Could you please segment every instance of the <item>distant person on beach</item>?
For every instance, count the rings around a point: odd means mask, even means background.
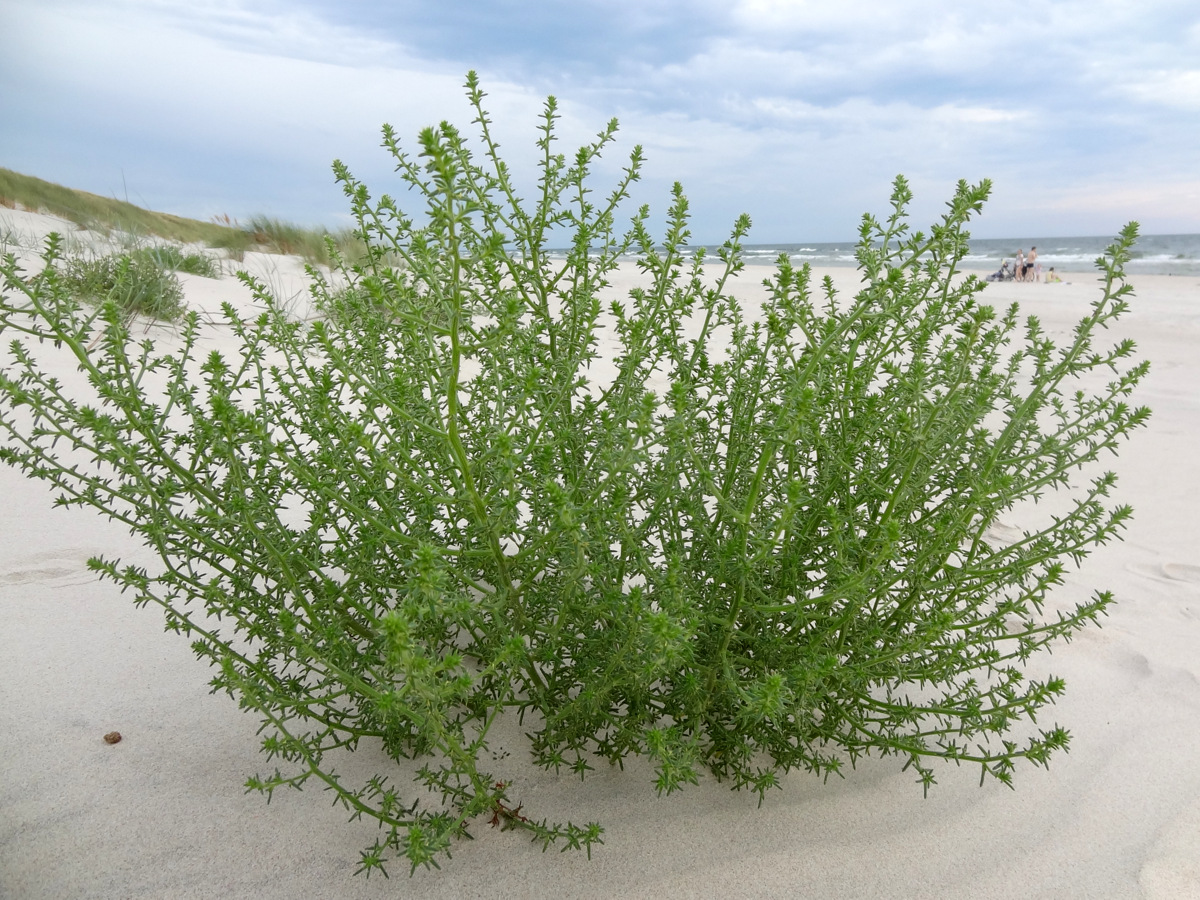
[[[1039,273],[1039,269],[1035,268],[1037,256],[1037,247],[1033,246],[1025,260],[1023,279],[1027,281],[1033,280],[1037,280]]]
[[[1020,281],[1024,280],[1024,267],[1025,263],[1024,250],[1020,248],[1016,253],[1013,266],[1014,280]]]
[[[1062,281],[1061,277],[1056,273],[1054,267],[1050,267],[1045,279],[1045,283],[1061,283]]]
[[[988,276],[986,280],[990,282],[1005,281],[1013,280],[1013,274],[1009,267],[1009,261],[1006,259],[1003,260],[1001,268],[996,272]]]

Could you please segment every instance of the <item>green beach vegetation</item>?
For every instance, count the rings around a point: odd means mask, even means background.
[[[298,256],[311,265],[329,267],[335,255],[344,260],[359,260],[365,251],[354,229],[328,230],[302,227],[270,216],[253,216],[244,227],[226,215],[211,223],[146,210],[126,202],[102,197],[0,168],[0,205],[55,214],[105,238],[102,242],[75,239],[63,243],[59,266],[67,289],[95,303],[111,297],[127,316],[142,315],[171,321],[182,313],[182,287],[173,273],[182,272],[216,278],[221,276],[220,260],[195,248],[198,244],[222,252],[239,263],[247,250]],[[0,250],[29,243],[10,228],[0,234]],[[114,252],[102,252],[116,245]]]
[[[105,234],[117,233],[134,237],[154,237],[183,244],[202,244],[214,249],[226,250],[236,259],[249,250],[298,255],[311,264],[328,266],[331,261],[329,246],[330,240],[340,255],[353,259],[363,252],[356,232],[350,228],[331,231],[321,228],[308,228],[263,215],[253,216],[244,227],[225,215],[220,221],[208,222],[147,210],[127,202],[66,187],[0,167],[0,206],[46,212],[64,218],[82,228]]]
[[[255,244],[280,254],[300,256],[311,264],[328,266],[332,262],[331,245],[335,254],[351,261],[359,259],[366,251],[356,230],[348,228],[332,232],[298,226],[264,215],[255,215],[249,221],[245,227]]]
[[[185,244],[200,243],[216,247],[224,241],[239,239],[236,228],[146,210],[127,202],[66,187],[31,176],[0,168],[0,205],[11,207],[19,206],[34,211],[43,211],[64,218],[82,228],[98,231],[105,234],[115,231],[136,235],[149,235]]]
[[[75,257],[59,260],[61,290],[96,307],[111,303],[126,323],[138,315],[158,320],[175,321],[184,313],[183,288],[173,271],[165,267],[152,255],[145,253],[125,253],[89,258]]]
[[[204,253],[186,253],[174,244],[141,245],[129,250],[101,255],[74,254],[61,259],[58,267],[64,290],[95,305],[112,301],[126,320],[141,315],[155,320],[176,321],[184,311],[183,288],[175,273],[182,272],[210,278],[220,278],[221,270],[217,261]]]
[[[449,123],[422,131],[412,151],[384,127],[402,186],[424,206],[418,218],[334,164],[353,211],[364,255],[332,258],[348,289],[313,283],[319,304],[338,313],[307,324],[290,318],[264,285],[246,277],[267,312],[247,321],[226,309],[237,352],[213,351],[188,313],[172,349],[134,340],[115,304],[86,305],[55,271],[62,242],[51,239],[40,275],[4,262],[0,326],[12,347],[0,378],[0,459],[52,484],[60,505],[90,507],[136,531],[161,560],[151,569],[96,557],[90,566],[142,604],[155,604],[213,670],[212,687],[259,716],[268,769],[246,783],[261,792],[320,785],[353,817],[378,821],[380,837],[362,853],[360,872],[437,865],[470,830],[490,820],[550,846],[591,850],[603,837],[598,822],[553,822],[509,795],[508,759],[495,734],[519,732],[538,767],[577,776],[637,756],[650,760],[662,795],[710,776],[765,799],[795,769],[829,778],[864,756],[893,757],[927,791],[946,762],[1010,785],[1020,764],[1045,765],[1070,737],[1046,716],[1064,681],[1028,672],[1031,657],[1097,620],[1114,600],[1105,590],[1073,605],[1047,599],[1070,567],[1119,534],[1132,511],[1109,500],[1116,476],[1096,464],[1150,416],[1127,400],[1148,369],[1129,340],[1095,343],[1129,306],[1122,268],[1137,233],[1130,225],[1110,247],[1093,307],[1061,342],[1019,312],[979,302],[984,283],[957,270],[990,185],[960,183],[943,219],[925,233],[907,225],[908,184],[897,178],[887,217],[864,216],[857,253],[863,287],[848,297],[781,258],[753,315],[731,296],[750,222],[742,216],[706,270],[689,244],[688,199],[674,187],[663,236],[651,236],[645,207],[617,226],[643,157],[636,147],[615,185],[597,186],[590,170],[615,137],[616,122],[572,155],[557,152],[553,97],[539,126],[540,177],[533,201],[518,199],[473,73],[467,80],[480,153]],[[54,345],[87,374],[93,395],[69,398],[44,366]],[[1055,494],[1058,510],[1008,540],[995,536],[1002,515]],[[339,763],[362,744],[391,757],[381,772],[355,782]],[[608,278],[631,255],[645,277],[643,286],[616,297]],[[550,254],[547,235],[567,231],[568,251]]]
[[[175,244],[159,244],[137,247],[125,254],[134,259],[144,259],[165,270],[180,272],[211,278],[220,278],[221,270],[217,260],[205,253],[186,252]]]

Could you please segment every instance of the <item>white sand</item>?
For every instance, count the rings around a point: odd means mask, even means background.
[[[86,512],[51,510],[47,488],[0,466],[0,765],[0,898],[207,897],[426,897],[430,898],[693,897],[1200,897],[1200,465],[1200,278],[1137,276],[1134,309],[1117,330],[1135,338],[1155,367],[1136,400],[1154,407],[1154,419],[1121,451],[1119,499],[1137,508],[1125,542],[1101,548],[1061,590],[1067,600],[1111,588],[1121,601],[1110,617],[1037,663],[1067,677],[1068,693],[1052,713],[1073,735],[1072,750],[1053,759],[1049,771],[1019,766],[1015,792],[991,782],[979,788],[977,770],[943,768],[930,798],[894,761],[870,761],[830,784],[796,773],[757,810],[754,794],[735,793],[709,779],[667,799],[654,796],[645,764],[600,771],[586,782],[552,777],[511,757],[514,800],[537,817],[603,822],[606,842],[592,856],[541,851],[522,836],[477,822],[442,870],[415,875],[394,865],[391,879],[352,877],[360,850],[375,838],[371,825],[350,824],[319,790],[277,795],[271,804],[241,788],[247,775],[267,769],[255,736],[256,722],[226,697],[208,694],[208,672],[181,638],[163,631],[161,615],[92,580],[83,563],[91,554],[147,556],[125,532]],[[1071,275],[1069,285],[991,285],[984,297],[997,305],[1017,299],[1052,331],[1065,333],[1097,294],[1095,276]],[[214,309],[221,298],[249,301],[238,283],[185,277],[189,304]],[[265,266],[279,289],[299,294],[303,287],[295,261],[248,256],[247,266]],[[0,210],[0,221],[30,234],[64,226],[45,217]],[[827,273],[850,290],[855,273],[831,268]],[[769,272],[752,269],[741,280],[746,291]],[[355,765],[387,765],[361,749]],[[125,739],[110,747],[101,736],[114,729]]]

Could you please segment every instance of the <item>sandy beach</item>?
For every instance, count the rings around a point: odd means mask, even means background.
[[[267,768],[256,737],[257,720],[208,690],[209,671],[180,636],[164,632],[162,616],[92,578],[84,562],[97,554],[150,562],[148,555],[123,529],[84,511],[52,509],[49,490],[5,465],[0,471],[0,839],[0,897],[25,898],[343,897],[500,898],[632,897],[1167,898],[1200,897],[1200,532],[1200,277],[1134,276],[1132,308],[1114,332],[1134,338],[1153,369],[1134,400],[1155,411],[1149,427],[1136,433],[1112,464],[1120,476],[1117,499],[1136,508],[1124,540],[1098,549],[1059,589],[1066,601],[1108,588],[1119,600],[1111,615],[1032,664],[1065,677],[1069,688],[1052,715],[1072,733],[1071,752],[1054,756],[1048,770],[1018,765],[1015,791],[990,780],[980,788],[977,769],[941,767],[930,795],[893,760],[869,760],[829,783],[795,772],[764,803],[708,779],[668,798],[654,795],[650,765],[636,760],[622,771],[602,766],[586,781],[548,774],[512,754],[510,796],[538,817],[602,822],[605,842],[591,856],[542,850],[523,836],[477,821],[439,872],[390,867],[391,879],[354,877],[360,850],[375,839],[373,824],[353,823],[318,790],[277,794],[271,803],[243,788],[246,777]],[[1097,275],[1064,274],[1065,284],[991,284],[982,298],[999,307],[1016,300],[1061,339],[1099,294]],[[248,308],[249,292],[235,280],[182,275],[189,306],[215,314],[224,300]],[[305,303],[303,270],[298,260],[248,253],[244,265],[300,304]],[[13,232],[34,236],[69,226],[45,216],[3,209]],[[744,275],[736,293],[752,300],[768,271],[755,268]],[[847,292],[858,282],[854,269],[819,270]],[[387,759],[364,746],[352,764],[372,772]],[[215,329],[207,337],[218,350],[229,335]],[[116,729],[124,740],[107,745],[103,735]],[[618,289],[636,273],[620,274]]]

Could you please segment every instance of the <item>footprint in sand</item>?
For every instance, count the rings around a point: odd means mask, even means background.
[[[1185,805],[1179,814],[1161,829],[1146,854],[1137,880],[1144,896],[1152,900],[1195,897],[1200,893],[1200,859],[1195,850],[1200,844],[1200,800],[1195,800],[1189,805]]]
[[[1127,570],[1139,576],[1165,582],[1200,583],[1200,566],[1177,563],[1156,563],[1154,564],[1131,564],[1127,566]]]
[[[1167,577],[1173,580],[1200,583],[1200,566],[1170,563],[1162,565],[1162,568]]]
[[[984,539],[990,543],[1005,544],[1005,545],[1012,544],[1020,540],[1024,537],[1024,533],[1019,529],[1013,526],[997,522],[988,527],[984,534]]]
[[[78,557],[69,557],[57,552],[52,555],[35,555],[16,562],[8,568],[0,571],[0,587],[39,584],[57,587],[83,584],[95,581],[95,576],[86,567],[86,555],[82,554]]]

